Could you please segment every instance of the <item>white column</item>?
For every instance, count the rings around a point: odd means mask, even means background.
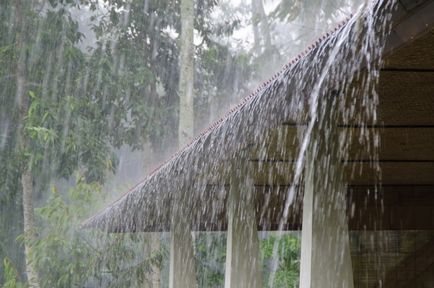
[[[195,288],[197,283],[196,278],[196,266],[194,251],[194,245],[190,227],[191,223],[188,211],[188,205],[185,205],[185,201],[176,201],[177,203],[173,213],[170,237],[170,260],[169,283],[169,288]]]
[[[346,186],[343,182],[342,165],[337,153],[332,151],[334,149],[321,149],[316,153],[311,149],[306,157],[305,176],[305,184],[303,204],[303,214],[301,248],[300,288],[353,288],[354,286],[346,210]],[[338,145],[337,141],[327,145]]]
[[[232,172],[230,180],[230,189],[228,199],[228,221],[227,244],[225,276],[225,288],[262,288],[263,284],[261,264],[260,262],[259,243],[256,220],[254,192],[254,185],[250,179],[246,179],[248,175],[241,175],[240,170]],[[247,180],[241,180],[240,176]]]
[[[193,241],[190,230],[178,226],[171,231],[170,254],[169,288],[192,288],[196,287],[196,274]]]

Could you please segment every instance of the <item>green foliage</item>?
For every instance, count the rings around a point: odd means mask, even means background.
[[[224,272],[226,252],[226,235],[223,233],[216,233],[198,232],[195,237],[196,267],[197,279],[199,287],[224,287]]]
[[[277,256],[277,269],[272,287],[279,287],[283,288],[291,287],[296,288],[299,284],[299,280],[300,240],[295,234],[286,234],[279,237],[272,235],[268,236],[260,241],[260,252],[263,265],[264,281],[264,287],[269,287],[269,279],[271,272],[273,259]],[[197,278],[199,287],[224,287],[224,271],[226,255],[226,233],[216,233],[203,232],[195,234],[196,264]],[[276,247],[277,254],[273,255]]]
[[[4,283],[2,287],[5,288],[22,288],[26,287],[25,285],[18,281],[19,277],[18,278],[18,273],[17,271],[10,260],[11,259],[6,258],[5,257],[3,261],[4,273]]]
[[[145,255],[146,238],[139,234],[107,235],[100,231],[82,231],[79,227],[80,222],[96,210],[92,203],[101,202],[104,198],[101,188],[108,175],[116,170],[117,162],[114,150],[126,145],[139,150],[149,141],[155,152],[160,154],[176,138],[178,105],[178,45],[176,36],[180,31],[179,1],[141,0],[81,0],[23,1],[23,23],[16,23],[13,0],[4,0],[0,12],[0,154],[0,258],[10,257],[0,268],[5,272],[1,282],[19,287],[19,273],[14,272],[11,261],[22,271],[22,246],[14,240],[22,229],[22,218],[20,177],[23,166],[30,165],[34,182],[35,192],[38,236],[34,241],[32,258],[38,269],[43,287],[134,287],[145,281],[152,265],[160,265],[167,252],[164,248],[150,255]],[[206,123],[212,105],[217,108],[213,115],[219,115],[234,95],[240,97],[247,94],[246,83],[252,70],[251,54],[233,52],[215,39],[220,35],[230,35],[241,23],[236,17],[223,25],[212,25],[209,15],[218,1],[212,0],[196,1],[195,28],[203,41],[196,48],[196,88],[195,109],[197,123]],[[209,238],[201,235],[197,241],[200,283],[206,287],[221,286],[224,280],[223,271],[225,252],[225,237]],[[71,14],[70,6],[81,10],[84,6],[103,15],[94,16],[93,29],[97,37],[95,46],[86,51],[78,49],[78,45],[84,38]],[[25,61],[25,101],[28,105],[24,117],[15,97],[18,85],[16,67],[21,58]],[[284,273],[285,269],[295,269],[292,262],[282,260],[281,276],[276,277],[278,283],[291,283]],[[53,184],[65,179],[70,181],[79,170],[75,184]],[[24,39],[21,56],[17,43],[20,32]],[[18,142],[24,139],[28,145],[22,151]],[[100,4],[106,4],[107,10],[97,11]],[[12,258],[10,250],[18,251]],[[45,8],[38,7],[41,3],[46,4]]]
[[[270,262],[277,256],[278,262],[274,282],[272,287],[298,287],[299,283],[300,259],[300,240],[297,236],[288,234],[278,237],[274,236],[270,236],[262,241],[261,242],[261,252],[266,271],[270,269]],[[265,283],[269,284],[268,278],[271,274],[265,273]],[[273,255],[275,250],[277,255]]]
[[[289,22],[294,20],[299,16],[301,7],[302,5],[301,1],[297,0],[291,0],[289,1],[281,1],[277,6],[270,14],[270,18],[273,19],[278,19],[281,21]]]
[[[94,28],[97,38],[96,46],[87,53],[77,47],[83,36],[78,30],[78,24],[71,16],[69,6],[80,8],[78,4],[89,5],[91,10],[96,10],[101,1],[78,1],[50,0],[48,5],[42,10],[35,1],[21,1],[23,16],[20,23],[15,17],[15,2],[11,0],[2,1],[0,13],[0,117],[1,121],[0,134],[0,202],[10,208],[20,201],[20,178],[23,167],[30,166],[34,180],[35,198],[42,200],[42,207],[36,211],[39,216],[38,229],[39,236],[36,240],[33,258],[39,268],[45,287],[57,287],[73,283],[81,283],[99,271],[82,267],[100,267],[96,263],[105,263],[113,280],[130,273],[122,257],[133,254],[123,253],[121,237],[114,237],[102,246],[118,246],[119,254],[98,254],[98,261],[91,257],[89,248],[80,241],[87,238],[75,231],[74,220],[86,214],[84,210],[93,211],[88,204],[94,201],[95,185],[103,183],[109,173],[115,171],[117,162],[113,149],[126,144],[137,149],[143,148],[145,142],[150,141],[160,154],[163,139],[173,141],[176,131],[177,106],[178,52],[177,42],[164,29],[180,30],[179,3],[172,1],[104,1],[110,8],[102,17],[94,18]],[[16,249],[23,249],[4,236],[12,234],[12,229],[3,219],[13,218],[22,223],[22,209],[1,209],[1,214],[11,211],[6,217],[1,217],[2,238]],[[60,192],[55,189],[48,193],[53,182],[61,178],[69,179],[77,170],[81,175],[76,190]],[[24,101],[27,107],[24,111],[18,107],[15,97],[18,86],[16,71],[18,61],[24,61]],[[216,2],[212,1],[201,1],[197,16],[204,17]],[[24,150],[18,149],[23,138],[27,144]],[[70,260],[83,258],[82,265]],[[150,264],[143,262],[141,267],[148,269]],[[18,35],[23,36],[24,42],[18,43]],[[7,252],[2,246],[0,258]],[[118,263],[104,257],[111,255]],[[16,47],[22,47],[23,56]],[[162,255],[155,255],[154,260],[158,259]],[[22,229],[21,223],[17,228]]]
[[[107,234],[102,231],[85,231],[80,228],[80,223],[92,214],[92,204],[103,197],[100,183],[86,183],[83,177],[77,176],[77,183],[65,193],[60,192],[57,187],[52,186],[50,198],[43,207],[37,209],[37,213],[41,226],[40,235],[33,245],[32,259],[37,265],[41,280],[42,287],[83,287],[87,286],[98,287],[104,282],[104,287],[137,287],[144,282],[153,265],[160,265],[163,257],[168,253],[164,250],[156,251],[149,256],[144,253],[147,240],[144,235],[136,234]]]
[[[100,185],[96,183],[87,184],[82,177],[78,177],[76,186],[72,188],[63,197],[55,186],[52,187],[50,197],[44,206],[36,210],[43,228],[39,231],[40,235],[33,244],[33,253],[32,258],[35,262],[41,277],[42,287],[70,287],[77,286],[82,287],[87,280],[91,272],[89,260],[90,260],[92,251],[84,244],[85,242],[81,240],[83,236],[78,230],[80,218],[89,214],[90,200],[96,200],[101,189]]]

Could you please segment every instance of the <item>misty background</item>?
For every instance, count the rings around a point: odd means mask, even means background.
[[[183,96],[180,90],[180,49],[182,18],[179,0],[51,0],[26,1],[0,0],[0,285],[10,287],[143,287],[142,283],[156,282],[166,286],[167,264],[166,234],[155,248],[147,235],[105,235],[100,231],[80,231],[79,226],[82,220],[103,208],[131,188],[188,142],[180,141],[180,100]],[[191,139],[217,120],[321,36],[357,11],[365,1],[359,0],[198,0],[194,2],[192,55],[195,63],[190,63],[193,74],[192,134],[185,137]],[[202,238],[198,235],[196,239],[201,272],[200,287],[220,287],[222,281],[225,238],[220,236]],[[295,238],[287,238],[293,258],[277,280],[286,285],[297,283],[296,257],[299,244]],[[271,257],[272,240],[264,237],[263,252]]]

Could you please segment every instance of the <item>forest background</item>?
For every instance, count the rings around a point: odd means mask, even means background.
[[[84,231],[78,228],[81,221],[112,201],[147,174],[154,166],[163,161],[239,101],[317,38],[356,10],[361,0],[252,0],[246,1],[208,0],[0,0],[0,286],[9,287],[163,287],[167,285],[168,253],[167,234],[105,234],[100,231]],[[195,233],[198,282],[199,287],[222,287],[224,280],[225,233]],[[284,249],[280,251],[274,287],[298,287],[298,233],[289,233],[280,239],[266,233],[261,236],[261,249],[265,277],[271,262],[273,241],[285,241]]]

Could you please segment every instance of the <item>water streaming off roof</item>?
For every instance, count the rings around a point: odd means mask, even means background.
[[[299,287],[431,287],[433,214],[434,108],[433,1],[260,1],[108,1],[41,1],[33,3],[6,1],[0,8],[0,172],[0,232],[0,257],[6,259],[0,267],[0,284],[28,282],[31,287]],[[24,246],[14,240],[24,231]],[[190,144],[177,147],[190,137]]]

